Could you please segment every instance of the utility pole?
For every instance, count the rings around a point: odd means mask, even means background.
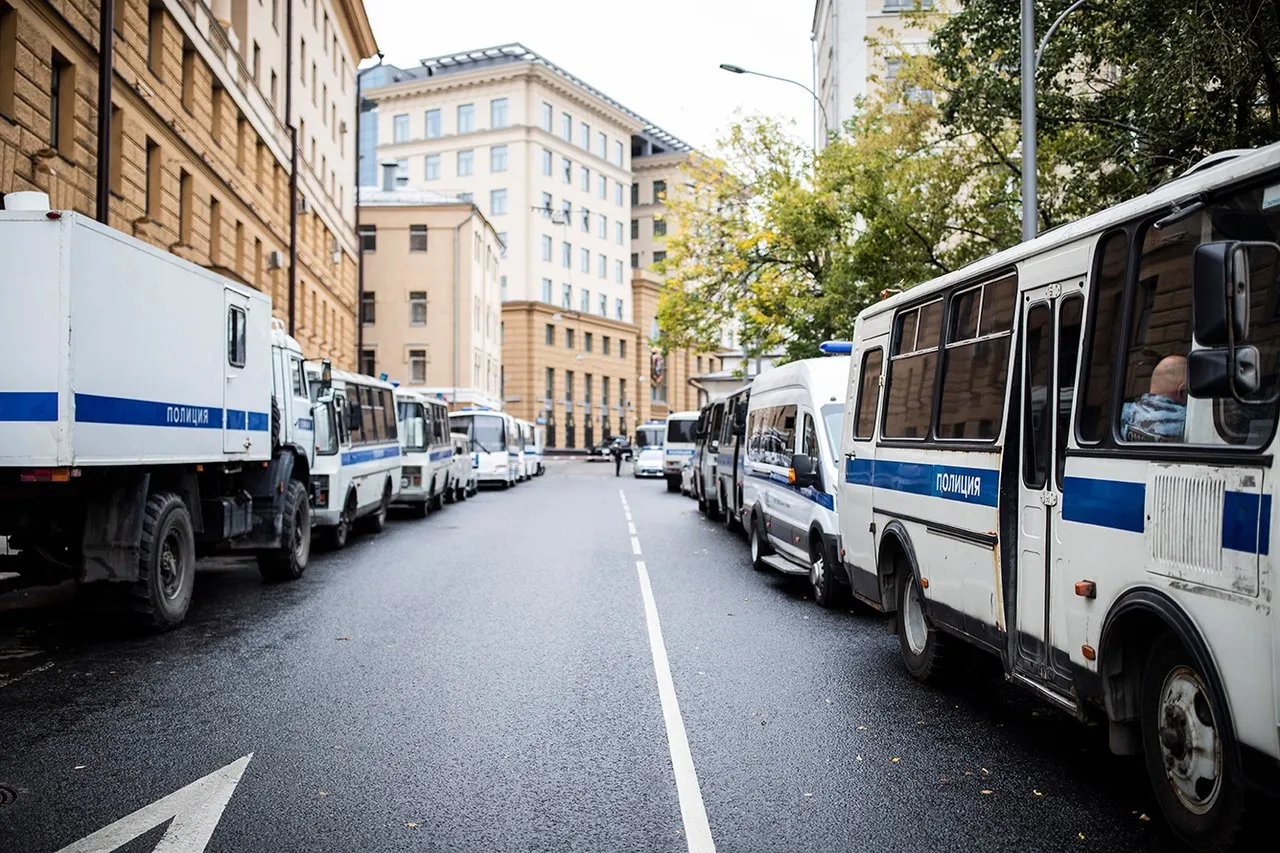
[[[1021,63],[1022,168],[1022,240],[1027,241],[1034,239],[1038,232],[1037,209],[1036,97],[1035,90],[1036,52],[1035,37],[1034,0],[1021,0]]]

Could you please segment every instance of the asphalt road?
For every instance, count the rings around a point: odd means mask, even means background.
[[[0,851],[57,851],[252,753],[205,849],[221,851],[680,851],[688,848],[636,561],[645,563],[710,834],[718,851],[1153,851],[1171,849],[1137,761],[1109,756],[1102,731],[1083,727],[993,676],[945,689],[921,687],[907,677],[883,620],[862,611],[818,609],[799,582],[750,570],[744,541],[700,518],[692,500],[666,493],[662,482],[613,478],[611,464],[551,463],[548,475],[508,492],[487,492],[421,521],[402,519],[336,553],[317,554],[301,582],[264,586],[252,564],[222,558],[201,566],[188,624],[164,637],[137,637],[79,618],[65,587],[0,595]],[[152,850],[167,826],[158,825],[124,850]],[[637,533],[633,544],[619,491],[623,490]]]

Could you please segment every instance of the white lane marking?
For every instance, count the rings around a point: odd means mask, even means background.
[[[637,559],[636,566],[639,577],[653,661],[686,838],[688,853],[714,853],[715,847],[676,694],[663,638],[658,614],[645,562]]]
[[[631,543],[633,554],[640,555],[641,553],[641,549],[638,537],[633,535],[631,538]]]
[[[46,662],[10,677],[0,677],[0,688],[5,688],[21,680],[30,676],[49,669],[54,666],[54,662]]]
[[[633,536],[637,534],[636,528],[633,522],[628,517],[628,524],[629,534],[633,535]]]
[[[253,753],[251,753],[124,817],[63,849],[57,853],[108,853],[139,837],[172,818],[172,822],[154,848],[152,853],[199,853],[205,849]]]

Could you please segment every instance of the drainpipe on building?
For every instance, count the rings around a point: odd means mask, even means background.
[[[97,131],[96,220],[106,225],[109,217],[109,204],[111,145],[111,119],[112,107],[114,0],[101,0],[100,9],[99,69],[98,114]]]
[[[285,122],[290,138],[290,214],[288,302],[288,331],[291,336],[295,335],[296,323],[297,248],[298,188],[298,149],[297,130],[293,123],[292,109],[293,91],[293,0],[286,0],[286,47],[285,60],[286,78],[285,101]]]

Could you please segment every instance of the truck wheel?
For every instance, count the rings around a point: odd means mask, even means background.
[[[371,515],[362,520],[362,526],[367,533],[376,534],[381,532],[385,529],[391,498],[391,485],[389,480],[384,487],[383,494],[377,510]]]
[[[1142,674],[1141,723],[1145,763],[1154,795],[1171,829],[1188,848],[1203,853],[1231,849],[1245,822],[1245,794],[1231,770],[1236,747],[1220,701],[1193,658],[1172,636],[1166,635],[1156,641]]]
[[[273,582],[296,580],[305,572],[309,559],[311,532],[310,506],[306,489],[298,480],[291,480],[286,490],[282,515],[281,543],[277,548],[258,552],[257,559],[260,572],[264,580]]]
[[[909,567],[899,566],[897,625],[901,652],[906,668],[913,678],[923,683],[936,683],[944,674],[949,639],[939,630],[931,624],[924,612],[922,590]]]
[[[811,538],[809,550],[810,567],[809,578],[815,601],[822,608],[831,608],[837,605],[841,590],[835,575],[835,568],[827,558],[827,550],[822,539],[815,534]]]
[[[185,617],[191,600],[195,567],[195,549],[193,529],[188,511],[181,498],[171,493],[158,493],[150,496],[145,507],[140,546],[138,579],[129,588],[128,610],[133,620],[149,630],[166,631],[180,624]]]
[[[346,545],[350,535],[352,520],[356,507],[354,494],[350,494],[336,524],[328,529],[327,537],[329,546],[334,550],[342,550]]]

